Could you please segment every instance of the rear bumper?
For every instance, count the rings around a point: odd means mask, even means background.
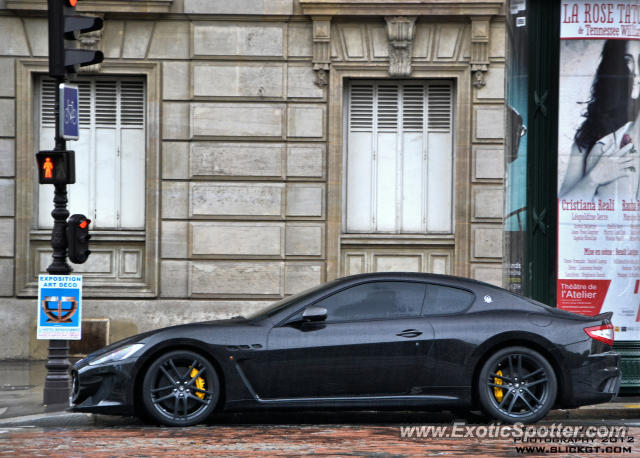
[[[572,396],[568,399],[564,399],[563,406],[572,407],[609,402],[617,395],[619,390],[622,376],[620,365],[621,358],[619,354],[613,351],[587,356],[578,367],[574,367],[570,372],[571,390]]]

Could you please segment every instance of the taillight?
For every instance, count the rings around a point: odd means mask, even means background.
[[[584,330],[588,336],[594,339],[602,342],[612,347],[614,343],[614,326],[610,323],[603,325],[595,326],[584,328]]]

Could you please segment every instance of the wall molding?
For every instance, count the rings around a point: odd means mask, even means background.
[[[440,16],[481,15],[504,15],[504,2],[500,1],[474,0],[457,1],[447,0],[431,0],[427,3],[423,0],[300,0],[300,4],[305,15],[356,16],[403,15],[407,16],[432,15]]]

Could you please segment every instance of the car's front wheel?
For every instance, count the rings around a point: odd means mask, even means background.
[[[142,386],[143,404],[148,415],[157,422],[170,426],[190,426],[204,421],[212,412],[215,408],[220,395],[220,382],[214,367],[208,359],[197,353],[185,350],[178,350],[161,355],[151,364],[145,374]]]
[[[535,422],[545,417],[554,404],[557,393],[557,380],[554,370],[546,358],[534,350],[524,347],[515,346],[502,349],[490,356],[481,369],[478,381],[478,394],[481,405],[486,414],[502,422],[511,423],[519,422],[526,423]]]

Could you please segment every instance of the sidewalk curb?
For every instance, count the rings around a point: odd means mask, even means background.
[[[0,428],[13,427],[76,427],[99,426],[109,427],[143,425],[139,418],[62,411],[0,419]],[[557,409],[550,412],[542,421],[584,420],[599,421],[631,419],[640,419],[640,409],[622,408],[580,408],[578,409]]]
[[[36,427],[67,427],[90,426],[121,426],[141,424],[137,418],[133,417],[128,417],[112,416],[86,413],[64,412],[47,413],[0,419],[0,428],[5,427],[23,427],[27,426]]]
[[[564,409],[559,409],[551,411],[543,420],[577,420],[588,419],[592,420],[597,419],[611,420],[620,419],[640,419],[640,409],[624,408],[599,408],[583,409],[579,408],[570,410]]]

